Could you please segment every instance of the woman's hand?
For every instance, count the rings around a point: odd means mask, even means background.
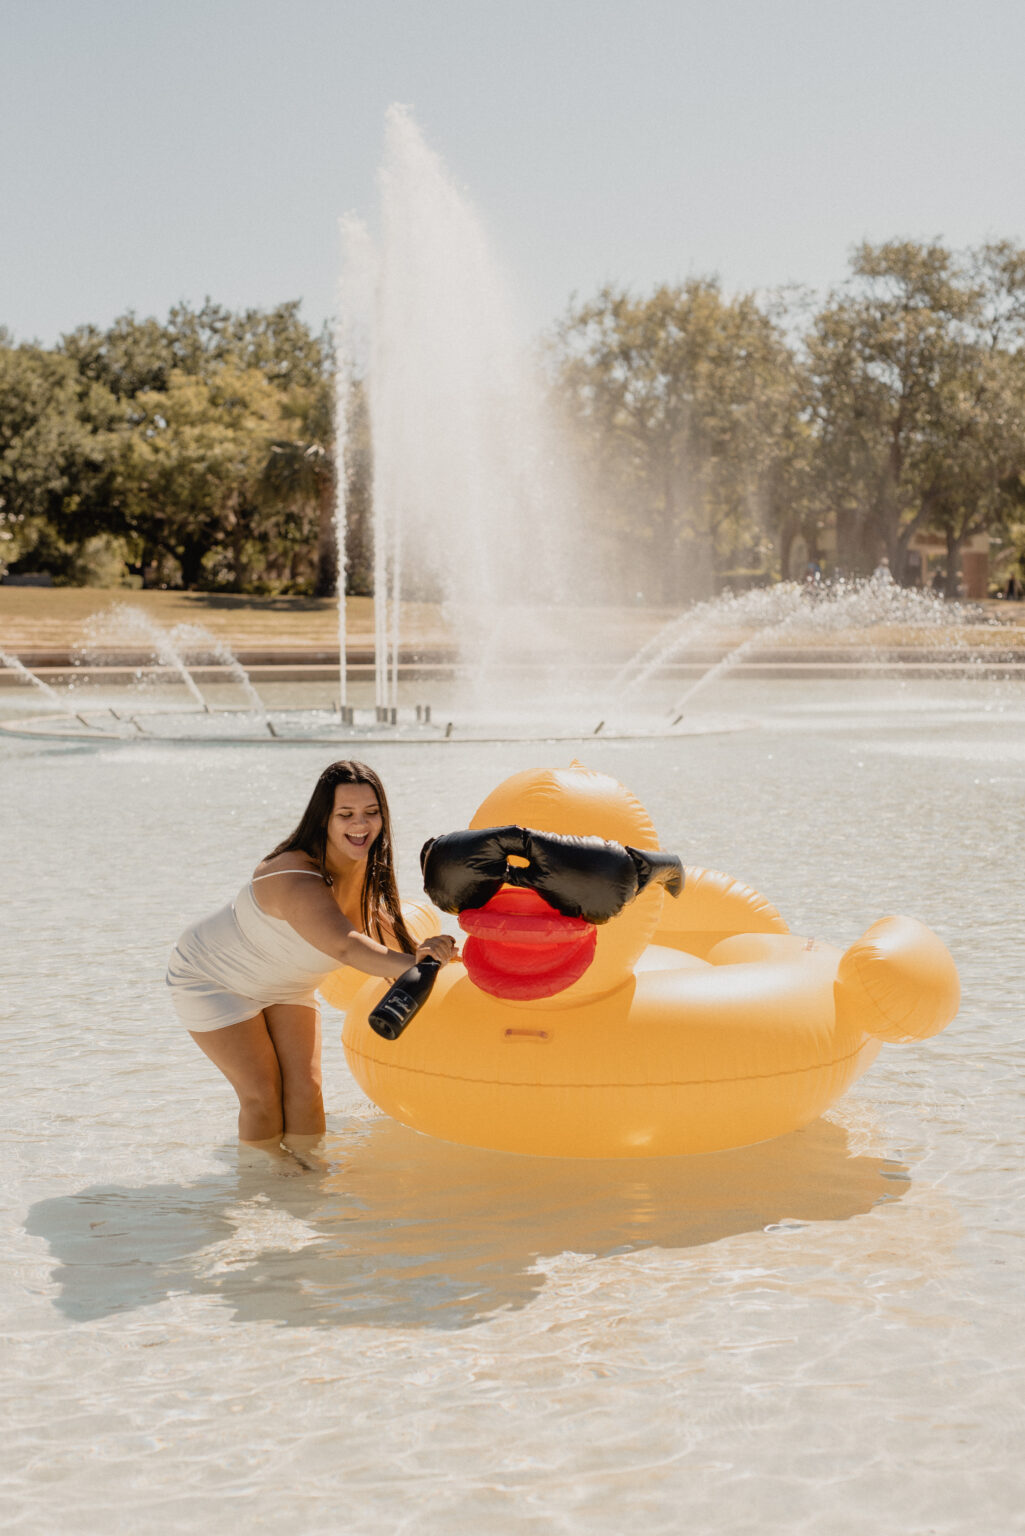
[[[435,935],[430,937],[416,947],[415,958],[418,963],[423,959],[430,958],[444,965],[457,958],[456,943],[450,935]]]

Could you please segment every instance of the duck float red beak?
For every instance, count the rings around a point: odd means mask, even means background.
[[[498,998],[523,1001],[553,996],[568,988],[586,972],[596,954],[596,925],[609,921],[652,882],[662,884],[675,896],[683,890],[683,868],[678,856],[644,851],[595,837],[570,837],[513,825],[447,834],[429,841],[420,852],[425,891],[438,908],[455,914],[469,938],[462,954],[469,978],[478,988]]]

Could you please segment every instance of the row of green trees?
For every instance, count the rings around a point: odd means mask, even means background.
[[[55,350],[13,343],[0,333],[0,558],[9,571],[47,570],[60,582],[140,583],[245,592],[331,593],[335,587],[333,418],[334,361],[329,336],[312,334],[293,303],[236,315],[208,301],[200,310],[176,306],[164,324],[126,314],[104,332],[87,325],[64,337]],[[366,590],[370,557],[366,488],[369,476],[365,412],[358,388],[353,395],[354,487],[349,559],[354,590]]]
[[[634,568],[640,587],[667,600],[685,590],[702,592],[738,569],[788,571],[793,543],[800,536],[811,560],[820,559],[826,528],[835,530],[836,564],[844,573],[868,574],[885,554],[896,580],[910,579],[910,543],[919,530],[943,536],[947,595],[956,592],[960,554],[967,540],[982,531],[1015,550],[1025,542],[1025,251],[1005,241],[957,255],[938,243],[895,242],[856,250],[848,282],[816,308],[798,293],[760,303],[751,295],[728,299],[715,281],[692,280],[642,299],[611,289],[569,311],[552,344],[552,369],[594,472],[590,495],[620,569]]]
[[[803,294],[727,297],[713,279],[662,287],[645,299],[608,287],[590,302],[573,304],[544,347],[551,410],[560,414],[581,481],[590,532],[615,580],[609,594],[667,601],[706,593],[739,572],[787,573],[798,537],[811,559],[821,558],[824,531],[835,528],[837,566],[851,573],[868,573],[884,553],[897,580],[908,580],[910,542],[920,529],[944,536],[949,593],[954,594],[964,542],[983,531],[1014,550],[1025,541],[1025,250],[1005,241],[957,254],[939,243],[892,242],[855,251],[848,281],[818,306]],[[0,335],[0,567],[50,571],[57,580],[327,594],[334,589],[334,359],[328,334],[312,334],[293,303],[236,315],[209,302],[198,310],[177,306],[163,324],[126,315],[105,331],[82,326],[51,351]],[[348,425],[349,587],[369,591],[371,446],[364,397],[356,385]]]

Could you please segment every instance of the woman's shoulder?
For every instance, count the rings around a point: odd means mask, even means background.
[[[309,910],[311,902],[318,905],[328,893],[328,885],[319,869],[311,858],[302,852],[290,851],[263,859],[252,875],[252,895],[261,909],[273,916],[291,920],[296,913]]]
[[[253,872],[252,878],[256,880],[272,876],[289,874],[314,875],[323,881],[324,875],[310,855],[298,850],[291,850],[278,854],[272,855],[260,861]]]

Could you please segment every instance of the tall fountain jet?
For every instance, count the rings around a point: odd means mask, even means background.
[[[357,374],[365,380],[372,436],[376,686],[378,707],[395,707],[404,601],[440,601],[470,662],[495,652],[495,635],[516,633],[508,612],[560,600],[567,563],[566,514],[569,501],[541,407],[542,393],[502,278],[479,218],[424,139],[407,109],[395,106],[387,114],[385,158],[379,177],[379,221],[375,235],[359,219],[344,219],[339,327],[339,601],[344,606],[344,415],[350,378]]]

